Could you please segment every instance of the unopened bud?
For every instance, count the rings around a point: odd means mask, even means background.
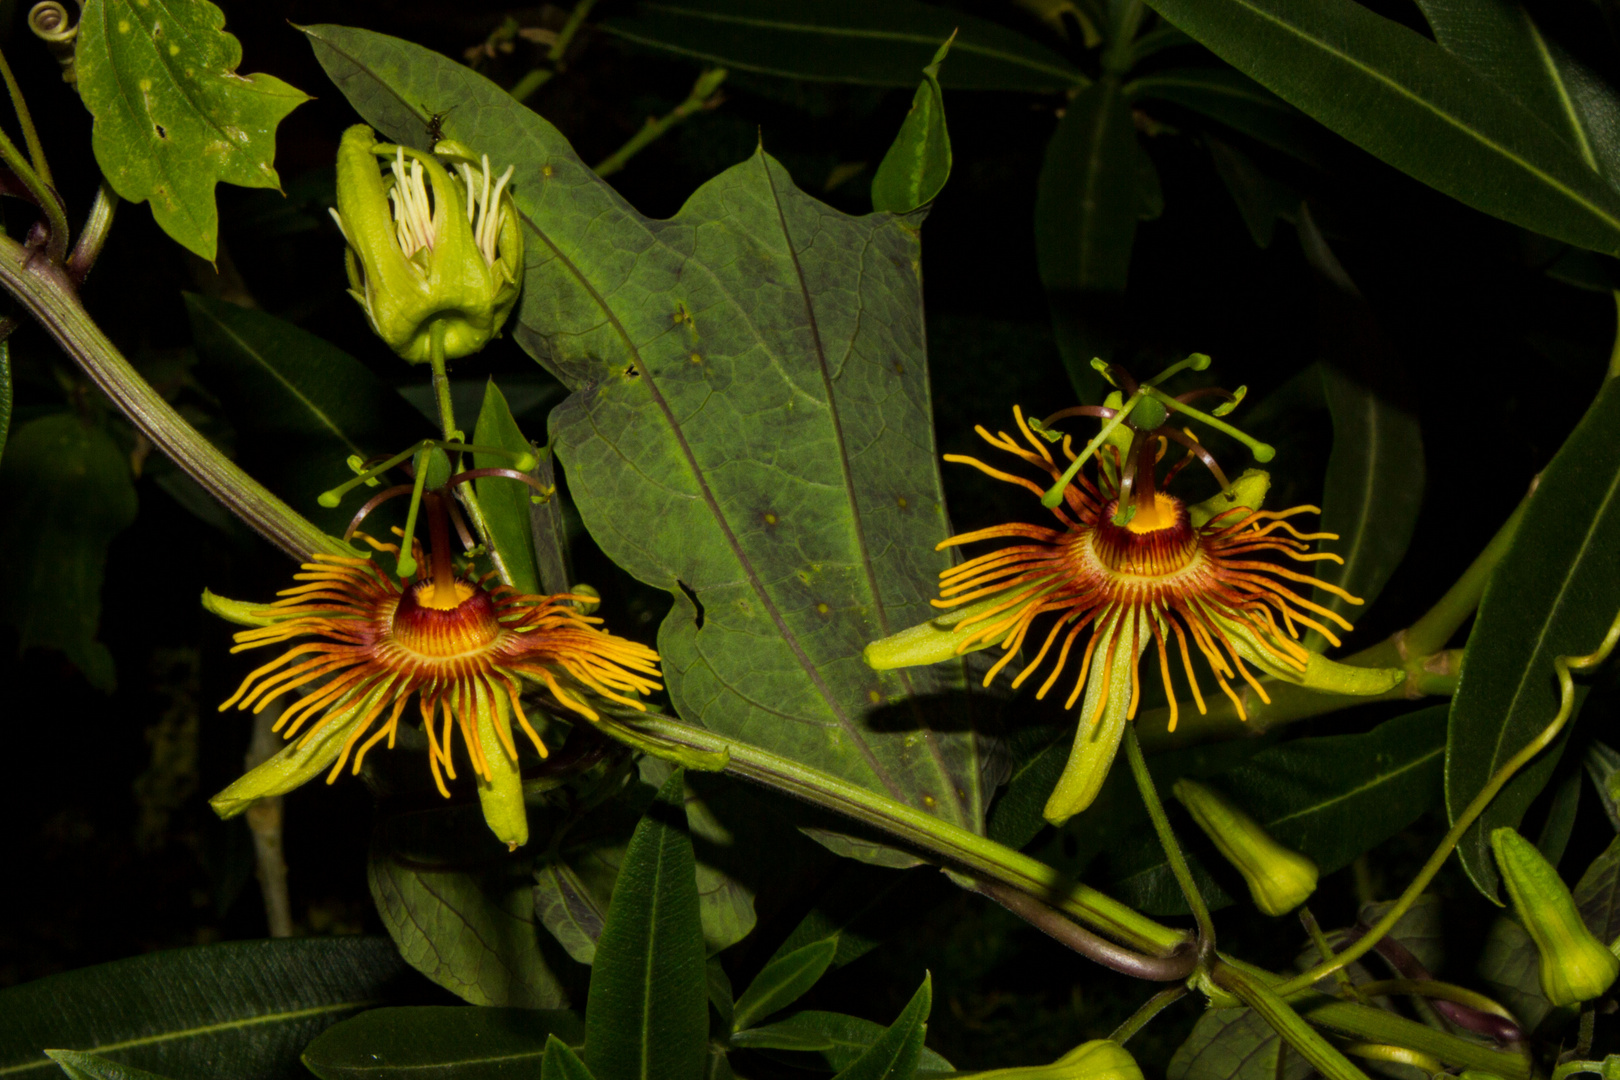
[[[1517,915],[1540,951],[1540,981],[1547,999],[1555,1006],[1571,1005],[1599,997],[1613,984],[1620,973],[1620,960],[1588,930],[1577,909],[1570,891],[1544,855],[1513,829],[1503,827],[1492,831],[1491,841],[1498,866]]]
[[[1143,1080],[1143,1073],[1132,1057],[1119,1043],[1109,1040],[1094,1040],[1084,1043],[1049,1065],[1017,1067],[992,1070],[975,1074],[977,1080]]]
[[[352,294],[365,311],[374,330],[400,357],[417,364],[431,359],[433,334],[441,335],[446,360],[476,353],[498,332],[517,300],[523,267],[521,231],[508,185],[513,170],[492,177],[488,156],[478,157],[459,143],[441,142],[432,153],[378,143],[371,128],[359,124],[345,131],[338,154],[336,219],[348,244],[346,262]],[[378,158],[379,152],[390,156],[386,173]]]
[[[1305,901],[1315,890],[1319,874],[1317,866],[1308,858],[1279,844],[1259,824],[1213,789],[1184,777],[1175,783],[1171,791],[1229,862],[1237,868],[1247,883],[1253,900],[1262,912],[1274,916],[1285,914]]]

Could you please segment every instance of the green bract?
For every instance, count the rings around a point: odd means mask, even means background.
[[[358,124],[345,132],[337,158],[337,208],[333,213],[347,241],[346,263],[353,295],[365,311],[374,331],[399,355],[414,364],[432,360],[437,338],[445,360],[479,352],[499,331],[518,297],[522,265],[522,236],[507,184],[514,169],[492,178],[488,156],[477,157],[462,144],[441,141],[432,154],[377,141],[371,128]],[[378,158],[391,158],[386,174]]]
[[[1571,892],[1541,852],[1512,828],[1493,829],[1490,838],[1495,857],[1518,917],[1536,944],[1540,957],[1540,981],[1547,998],[1556,1007],[1592,1000],[1605,992],[1620,974],[1620,960],[1590,932],[1575,905]]]

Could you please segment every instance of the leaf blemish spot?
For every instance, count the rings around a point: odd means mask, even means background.
[[[904,496],[897,496],[897,505],[899,509],[904,510],[908,508],[908,502]]]
[[[897,361],[896,361],[893,366],[895,373],[901,375],[905,375],[905,370],[903,364]]]
[[[697,352],[693,352],[690,356],[690,363],[701,365],[703,359],[701,354]]]
[[[166,129],[160,124],[154,124],[154,128],[155,132],[160,139],[167,139]]]
[[[869,690],[868,695],[869,699],[872,704],[877,704],[881,703],[883,699],[881,693],[877,690]]]
[[[178,44],[171,43],[169,46],[169,52],[171,56],[177,56],[181,50]]]
[[[774,526],[778,521],[777,516],[773,513],[768,512],[763,515],[764,523],[768,526]]]
[[[553,166],[545,165],[540,169],[542,178],[551,178],[554,174]]]
[[[816,609],[819,614],[825,615],[829,613],[829,605],[823,602],[817,604]]]
[[[131,28],[130,22],[126,19],[120,19],[117,28],[119,33],[128,33]]]
[[[633,363],[624,370],[624,374],[626,378],[634,379],[639,377],[639,372]]]

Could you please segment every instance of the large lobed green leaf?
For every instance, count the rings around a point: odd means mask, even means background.
[[[939,45],[956,32],[952,58],[940,81],[954,89],[1057,91],[1085,85],[1085,76],[1062,57],[1026,37],[981,18],[911,0],[887,0],[876,4],[860,0],[655,0],[603,21],[603,29],[628,41],[733,68],[804,79],[910,88]]]
[[[42,1054],[45,1049],[92,1051],[98,1058],[180,1080],[217,1080],[221,1077],[291,1078],[303,1075],[298,1055],[316,1034],[345,1016],[396,997],[410,972],[387,939],[353,937],[241,942],[159,952],[61,974],[0,991],[0,1075],[26,1080],[60,1077],[58,1066]]]
[[[1411,30],[1351,0],[1149,0],[1156,11],[1239,70],[1333,130],[1397,168],[1483,212],[1576,245],[1612,254],[1620,253],[1620,191],[1590,169],[1578,150],[1485,74]]]
[[[864,644],[930,617],[936,574],[949,564],[933,547],[948,534],[931,432],[917,233],[891,214],[846,217],[796,190],[781,166],[762,152],[707,183],[668,222],[642,218],[584,165],[554,128],[469,69],[417,46],[365,31],[323,25],[306,30],[327,71],[365,118],[392,137],[422,141],[420,104],[456,107],[445,131],[517,169],[513,190],[531,260],[514,336],[575,391],[552,415],[552,436],[580,512],[599,545],[621,566],[676,597],[658,638],[670,695],[681,715],[978,829],[984,801],[979,745],[959,666],[878,675],[860,659]]]
[[[1610,379],[1540,478],[1512,546],[1493,573],[1466,648],[1461,679],[1451,705],[1446,768],[1446,805],[1454,822],[1496,771],[1546,727],[1560,707],[1553,662],[1557,656],[1578,656],[1595,649],[1620,608],[1620,379]],[[1493,828],[1516,825],[1552,774],[1560,748],[1556,747],[1529,764],[1500,793],[1458,845],[1459,856],[1472,881],[1488,896],[1495,897],[1499,880],[1488,837]]]
[[[699,1080],[706,1057],[708,1022],[707,983],[693,848],[684,811],[684,774],[678,770],[667,781],[632,836],[596,950],[587,1008],[586,1064],[599,1080]]]
[[[277,124],[309,96],[270,75],[237,75],[242,50],[235,36],[223,32],[224,13],[206,0],[85,0],[74,54],[78,89],[95,121],[91,145],[104,176],[121,197],[135,202],[150,201],[155,220],[172,238],[207,261],[215,258],[218,221],[213,189],[219,181],[246,187],[280,188],[273,164]]]
[[[96,639],[108,545],[135,520],[137,498],[128,463],[105,429],[71,412],[37,418],[16,430],[0,468],[0,562],[0,617],[18,631],[18,648],[41,646],[62,650],[93,686],[110,693],[116,682],[112,654]]]

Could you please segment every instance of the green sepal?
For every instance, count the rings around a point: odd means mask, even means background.
[[[477,790],[486,823],[496,838],[513,850],[527,842],[529,834],[519,763],[506,751],[506,744],[517,745],[513,740],[510,704],[500,692],[494,692],[480,681],[474,680],[471,689],[478,738],[491,775],[478,778]]]
[[[353,726],[382,691],[375,690],[350,697],[310,737],[300,736],[273,757],[254,768],[210,799],[210,805],[221,818],[228,819],[246,811],[255,800],[286,794],[331,768],[341,752]]]
[[[270,605],[233,600],[213,593],[205,587],[201,599],[202,606],[211,613],[229,622],[246,627],[262,627],[270,625],[277,620],[267,614]]]
[[[1211,787],[1183,777],[1172,788],[1173,795],[1187,810],[1201,830],[1207,834],[1221,853],[1242,875],[1258,908],[1268,916],[1280,916],[1299,906],[1315,891],[1319,876],[1318,868],[1311,859],[1278,843],[1252,818]]]
[[[1540,957],[1540,981],[1546,997],[1555,1006],[1568,1006],[1600,997],[1620,975],[1620,959],[1589,931],[1577,908],[1570,891],[1540,850],[1510,827],[1494,829],[1490,837],[1496,860],[1517,916],[1537,946]]]
[[[1339,695],[1373,697],[1388,693],[1406,680],[1408,674],[1404,669],[1363,667],[1339,663],[1308,649],[1304,671],[1280,662],[1260,644],[1255,630],[1249,623],[1213,615],[1213,620],[1233,644],[1243,660],[1275,679],[1318,692]]]
[[[1143,612],[1116,614],[1095,631],[1100,641],[1088,677],[1084,698],[1078,713],[1079,725],[1069,759],[1043,811],[1044,818],[1056,826],[1090,806],[1100,792],[1119,747],[1130,708],[1136,666],[1142,653],[1153,639]],[[1129,616],[1137,620],[1134,649],[1122,631],[1110,665],[1102,652],[1120,620]],[[1101,702],[1102,716],[1094,720]]]
[[[957,629],[965,622],[1003,603],[1008,594],[1031,587],[1025,582],[984,600],[943,613],[932,619],[867,645],[862,656],[869,667],[880,671],[939,663],[998,644],[1006,638],[1005,634],[989,638],[959,651],[959,647],[968,633]],[[1029,602],[1033,602],[1040,593],[1031,593]]]

